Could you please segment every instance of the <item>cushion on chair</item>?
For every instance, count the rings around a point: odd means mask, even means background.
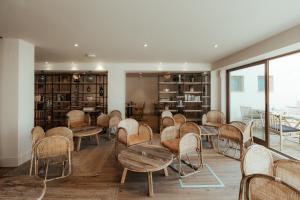
[[[295,128],[290,126],[284,125],[282,125],[282,132],[300,132],[300,129]],[[276,126],[271,127],[273,126],[270,127],[270,128],[277,131],[281,131],[280,130],[279,126],[274,127]]]
[[[167,148],[172,152],[174,153],[178,153],[179,148],[179,144],[180,140],[179,138],[177,139],[167,140],[162,142],[162,145]]]

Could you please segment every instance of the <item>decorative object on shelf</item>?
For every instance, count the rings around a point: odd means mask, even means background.
[[[51,115],[48,115],[47,117],[48,121],[51,121]]]
[[[93,96],[87,96],[86,99],[87,97],[87,101],[93,101],[94,100]]]
[[[181,74],[179,74],[178,77],[178,82],[181,82]]]
[[[83,111],[86,112],[94,112],[95,111],[95,107],[83,107]]]
[[[170,73],[167,73],[164,75],[164,79],[169,80],[171,78],[171,74]]]
[[[169,92],[169,88],[165,88],[165,92]]]
[[[87,92],[91,92],[91,89],[89,85],[87,88]]]
[[[73,78],[74,82],[80,82],[80,75],[78,74],[73,74]]]
[[[87,77],[87,82],[94,82],[94,76],[93,75],[89,73]]]
[[[35,101],[38,102],[42,101],[41,100],[41,95],[36,95],[35,97]]]
[[[194,87],[192,86],[190,86],[189,90],[190,92],[194,92]]]
[[[99,91],[99,95],[102,96],[104,95],[104,89],[102,84],[101,83]]]
[[[45,81],[45,75],[43,74],[41,74],[39,78],[40,83],[41,82]]]

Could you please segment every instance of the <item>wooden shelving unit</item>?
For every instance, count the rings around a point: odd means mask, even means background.
[[[89,112],[92,117],[92,123],[95,123],[95,116],[102,112],[107,114],[107,73],[93,73],[89,72],[71,73],[58,73],[38,71],[35,74],[35,124],[47,129],[58,126],[66,126],[66,113],[71,110],[77,109]]]
[[[202,115],[210,110],[210,72],[203,72],[199,73],[162,73],[158,75],[158,96],[159,112],[162,112],[167,107],[171,112],[176,113],[182,113],[186,116],[188,121],[192,121],[197,123],[201,123]]]

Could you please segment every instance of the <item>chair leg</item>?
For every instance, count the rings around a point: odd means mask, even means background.
[[[33,165],[34,158],[34,154],[32,151],[31,155],[31,159],[30,168],[29,175],[31,176],[32,175]]]
[[[35,175],[38,176],[38,160],[35,156],[35,162],[34,160],[35,164]]]
[[[62,163],[62,176],[64,176],[65,170],[65,165],[66,167],[65,162],[64,160]]]
[[[115,148],[115,158],[117,161],[118,153],[118,142],[116,137]]]
[[[45,176],[44,180],[47,180],[48,171],[49,165],[49,160],[47,158],[46,165],[46,169]]]
[[[281,132],[280,134],[280,151],[282,151],[283,147],[283,137]]]

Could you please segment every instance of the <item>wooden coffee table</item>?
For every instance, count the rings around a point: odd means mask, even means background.
[[[14,177],[4,177],[0,178],[0,199],[15,199],[13,200],[22,199],[37,199],[39,200],[43,198],[45,194],[46,190],[46,186],[44,180],[41,179],[34,176],[18,176]]]
[[[210,144],[212,149],[213,147],[214,149],[213,140],[212,142],[211,136],[218,136],[218,129],[216,127],[208,126],[200,126],[201,131],[201,135],[204,136],[208,137],[207,138],[207,140]]]
[[[128,171],[148,173],[148,186],[149,196],[154,196],[153,189],[153,185],[152,172],[158,171],[160,170],[164,170],[165,176],[169,176],[168,175],[167,167],[173,162],[173,157],[172,153],[165,149],[159,146],[151,145],[136,145],[128,148],[124,150],[118,155],[118,159],[124,168],[121,180],[121,184],[124,184],[126,177]]]
[[[81,144],[81,140],[83,137],[87,137],[94,136],[96,140],[98,146],[99,144],[99,138],[98,134],[104,130],[100,127],[92,126],[87,126],[89,127],[85,127],[78,129],[73,129],[73,133],[75,138],[77,138],[77,146],[76,150],[79,151],[80,149]]]

